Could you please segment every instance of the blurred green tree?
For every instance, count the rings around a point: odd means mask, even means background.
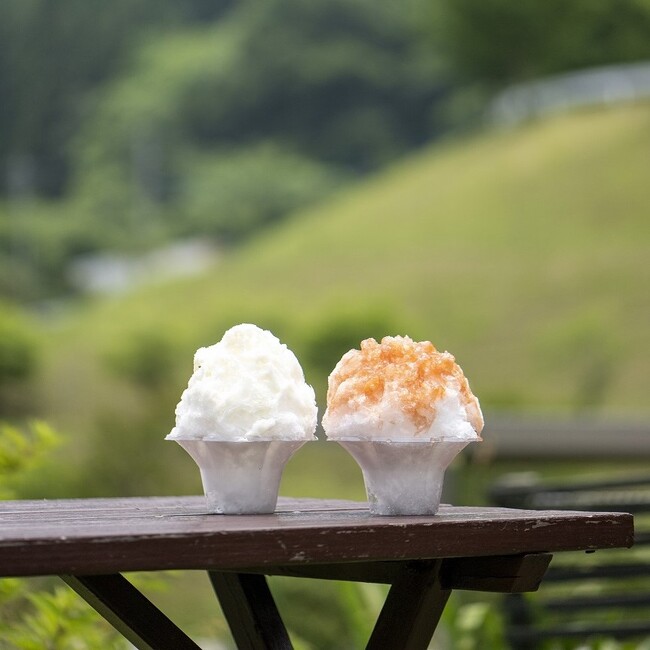
[[[26,407],[29,400],[28,391],[23,390],[24,384],[33,374],[36,368],[38,359],[38,342],[35,329],[24,315],[18,310],[6,304],[0,303],[0,414],[5,416],[18,414]]]
[[[272,142],[265,142],[218,153],[190,155],[183,165],[184,179],[181,200],[185,217],[175,230],[180,234],[200,232],[218,237],[223,240],[234,241],[247,237],[258,228],[328,194],[347,180],[348,176],[342,170],[296,153]]]
[[[239,237],[332,189],[340,179],[374,169],[432,137],[436,131],[431,119],[431,106],[444,91],[435,54],[424,31],[414,20],[414,0],[398,10],[389,2],[372,3],[365,0],[318,0],[306,4],[297,0],[273,0],[263,4],[244,1],[218,23],[149,37],[126,72],[107,85],[74,145],[75,189],[82,211],[109,224],[132,241],[134,232],[149,240],[151,231],[161,228],[174,235],[187,230]]]
[[[451,68],[461,80],[484,83],[493,86],[528,80],[541,76],[573,69],[641,60],[650,58],[650,0],[574,0],[568,3],[561,0],[548,0],[541,2],[530,0],[438,0],[434,12],[434,37],[445,51]]]
[[[62,585],[50,590],[42,587],[35,589],[34,583],[27,580],[5,579],[0,580],[0,650],[33,650],[46,647],[52,650],[68,650],[72,648],[105,648],[115,650],[125,650],[128,644],[117,634],[114,629],[71,590]],[[47,423],[36,421],[21,427],[0,422],[0,498],[5,499],[15,497],[14,484],[27,478],[38,469],[45,457],[62,439]]]
[[[10,199],[0,207],[0,262],[12,272],[0,280],[0,295],[30,300],[70,290],[64,270],[73,255],[108,248],[130,249],[154,246],[172,237],[200,233],[233,239],[244,238],[261,226],[321,197],[342,182],[374,169],[480,114],[491,93],[503,85],[573,68],[650,58],[650,0],[514,2],[507,0],[412,0],[396,5],[386,0],[271,0],[264,2],[221,0],[116,0],[109,5],[93,0],[8,0],[0,4],[0,197]],[[65,198],[59,204],[35,202],[34,195]]]
[[[228,0],[209,2],[205,0],[114,0],[109,4],[96,0],[7,0],[0,3],[0,187],[0,193],[26,193],[59,195],[65,191],[69,165],[69,140],[77,130],[96,88],[127,65],[134,46],[145,31],[170,29],[175,25],[194,24],[217,19],[232,3]]]

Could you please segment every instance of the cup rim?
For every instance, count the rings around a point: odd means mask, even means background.
[[[248,444],[258,442],[289,442],[294,443],[301,442],[308,442],[318,440],[315,436],[308,438],[260,438],[248,439],[244,438],[232,439],[217,438],[208,436],[204,437],[187,436],[177,436],[171,437],[170,433],[163,439],[166,441],[189,441],[212,442]]]
[[[337,438],[326,438],[326,442],[354,442],[377,443],[388,444],[411,445],[429,445],[433,443],[445,442],[458,443],[482,442],[483,440],[480,436],[471,439],[459,437],[453,437],[449,436],[438,438],[371,438],[346,436]]]

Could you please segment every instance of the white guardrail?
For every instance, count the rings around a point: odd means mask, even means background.
[[[506,126],[512,126],[535,117],[564,112],[576,108],[607,105],[650,99],[650,62],[645,61],[632,64],[615,65],[567,73],[512,86],[502,91],[493,99],[488,108],[488,118],[494,123]]]

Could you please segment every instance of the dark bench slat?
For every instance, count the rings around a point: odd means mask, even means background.
[[[551,566],[545,575],[544,582],[584,581],[590,579],[625,579],[650,576],[650,563],[639,563],[618,564],[614,563],[585,566],[576,565],[572,566]]]
[[[542,509],[581,510],[594,511],[614,511],[629,512],[633,514],[638,514],[650,511],[650,491],[641,493],[636,492],[618,493],[587,492],[583,493],[569,492],[549,492],[543,491],[531,497],[527,504],[530,507]]]
[[[545,490],[556,490],[580,492],[592,489],[611,489],[650,486],[650,473],[643,473],[643,474],[632,476],[621,476],[602,479],[592,477],[585,479],[575,479],[570,482],[545,482],[543,486]]]
[[[542,483],[535,475],[515,476],[511,475],[501,479],[493,487],[494,492],[506,492],[541,491],[548,492],[552,491],[573,492],[582,492],[590,490],[610,490],[618,488],[632,489],[638,487],[650,487],[650,473],[645,473],[640,475],[603,478],[594,477],[561,481],[557,480],[546,480]]]
[[[650,532],[644,531],[636,531],[634,537],[634,546],[637,547],[641,546],[650,545]]]
[[[627,622],[617,624],[568,624],[552,627],[523,627],[513,626],[509,628],[507,635],[509,642],[516,648],[520,642],[535,642],[543,639],[546,640],[556,638],[582,638],[605,637],[620,640],[642,637],[650,634],[650,622],[645,621]]]
[[[590,610],[602,608],[640,608],[645,607],[650,609],[650,592],[632,593],[603,594],[591,596],[572,596],[560,598],[546,599],[538,604],[548,610],[568,611],[585,610]]]
[[[534,476],[511,476],[497,482],[490,490],[490,500],[497,505],[512,507],[553,508],[568,510],[619,511],[635,513],[650,513],[650,473],[630,478],[623,477],[600,480],[592,478],[587,480],[575,480],[564,482],[542,482]]]
[[[621,640],[650,636],[650,620],[640,620],[650,608],[650,561],[644,561],[641,554],[626,555],[615,551],[588,557],[576,554],[562,558],[566,561],[549,567],[538,597],[508,597],[503,601],[507,620],[506,634],[512,648],[519,650],[537,650],[545,639],[583,639],[602,637]],[[496,483],[489,492],[493,504],[506,507],[593,511],[627,512],[635,515],[634,547],[638,548],[650,545],[650,473],[637,476],[548,482],[530,476],[512,475]],[[553,594],[553,585],[587,584],[596,580],[603,585],[603,590],[592,595],[581,592]]]

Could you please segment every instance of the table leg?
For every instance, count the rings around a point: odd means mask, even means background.
[[[125,578],[120,574],[79,576],[65,575],[59,576],[139,650],[200,650],[199,646],[186,635]]]
[[[209,571],[210,579],[234,639],[239,650],[291,650],[293,646],[264,576],[260,575]]]
[[[398,648],[402,650],[426,650],[429,644],[451,591],[441,585],[440,577],[441,561],[430,563],[408,563],[399,577],[393,582],[367,646],[367,650],[381,650],[385,648]]]

